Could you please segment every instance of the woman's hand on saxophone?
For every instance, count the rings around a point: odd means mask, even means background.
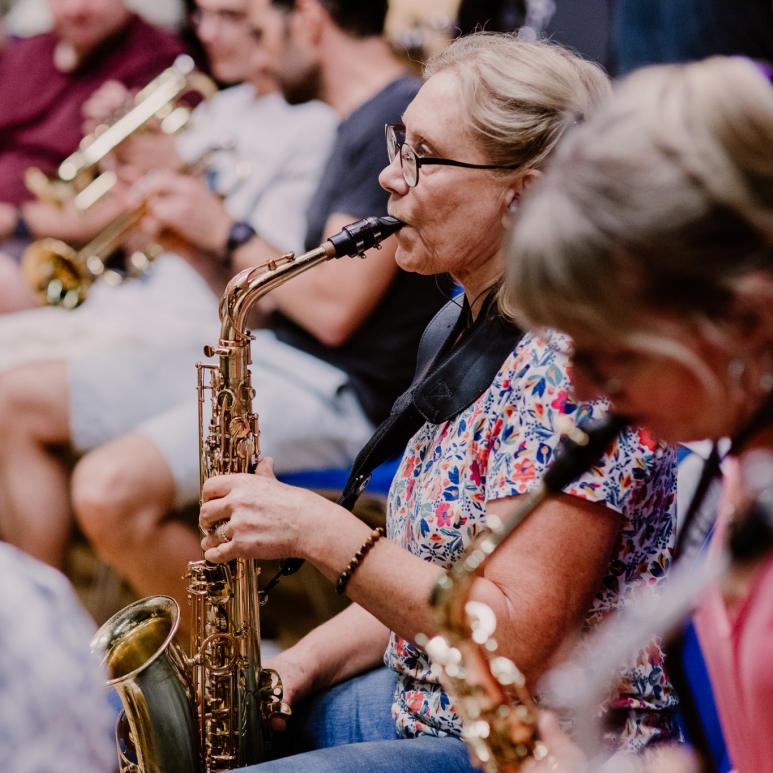
[[[329,501],[310,491],[281,483],[275,478],[272,459],[266,458],[260,462],[255,474],[239,474],[213,477],[206,481],[202,490],[202,504],[199,521],[201,528],[208,533],[201,542],[206,559],[216,563],[226,562],[236,558],[278,559],[293,557],[308,558],[305,547],[307,539],[320,515],[333,506]]]

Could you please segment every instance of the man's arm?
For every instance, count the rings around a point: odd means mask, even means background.
[[[343,345],[372,312],[386,292],[398,270],[394,259],[396,244],[395,239],[388,239],[379,251],[371,251],[366,259],[344,258],[322,264],[275,289],[264,301],[264,310],[276,309],[313,335],[323,344],[333,347]],[[239,266],[255,265],[252,261],[266,249],[263,245],[250,242],[238,252]],[[345,226],[355,221],[356,217],[344,214],[334,214],[328,220],[325,230],[325,238],[337,233]]]
[[[264,311],[279,310],[327,346],[340,346],[351,336],[378,304],[397,273],[394,257],[396,246],[394,240],[388,240],[379,252],[372,254],[365,260],[347,258],[331,261],[295,278],[272,292],[262,303]],[[206,189],[202,181],[167,172],[158,172],[142,186],[144,195],[148,195],[150,211],[156,222],[150,229],[167,228],[184,237],[198,252],[210,255],[209,262],[216,264],[224,253],[229,230],[234,221],[220,201]],[[228,279],[228,274],[264,263],[280,255],[281,251],[259,234],[234,253],[231,270],[220,272],[220,290]],[[325,236],[333,235],[358,218],[345,214],[334,214],[327,222]],[[201,254],[196,257],[178,250],[203,274],[207,273],[201,265]]]

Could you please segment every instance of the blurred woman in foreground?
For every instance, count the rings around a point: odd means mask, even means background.
[[[653,68],[634,75],[621,86],[612,104],[567,140],[535,194],[526,202],[510,245],[509,280],[502,297],[504,307],[535,329],[558,329],[572,336],[573,381],[578,400],[607,395],[615,410],[672,442],[737,437],[711,550],[720,551],[734,513],[743,514],[745,464],[754,451],[773,451],[773,89],[758,67],[743,59],[715,59],[687,66]],[[773,637],[773,557],[767,557],[730,591],[713,590],[703,598],[696,619],[731,757],[739,773],[773,770]],[[568,754],[564,770],[581,770],[583,764]]]

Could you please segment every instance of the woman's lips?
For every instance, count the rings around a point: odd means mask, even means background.
[[[399,220],[404,224],[403,228],[411,226],[410,225],[404,218],[399,215],[388,209],[388,215]]]

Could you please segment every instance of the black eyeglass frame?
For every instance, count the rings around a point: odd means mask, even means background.
[[[440,165],[471,169],[494,170],[517,170],[520,165],[512,165],[508,166],[475,164],[437,157],[422,157],[404,140],[399,140],[398,131],[405,137],[406,127],[402,124],[385,124],[385,134],[390,165],[399,154],[403,179],[412,188],[418,186],[421,166],[426,165]],[[416,175],[413,184],[407,177],[405,171],[404,148],[411,152],[415,161]]]

